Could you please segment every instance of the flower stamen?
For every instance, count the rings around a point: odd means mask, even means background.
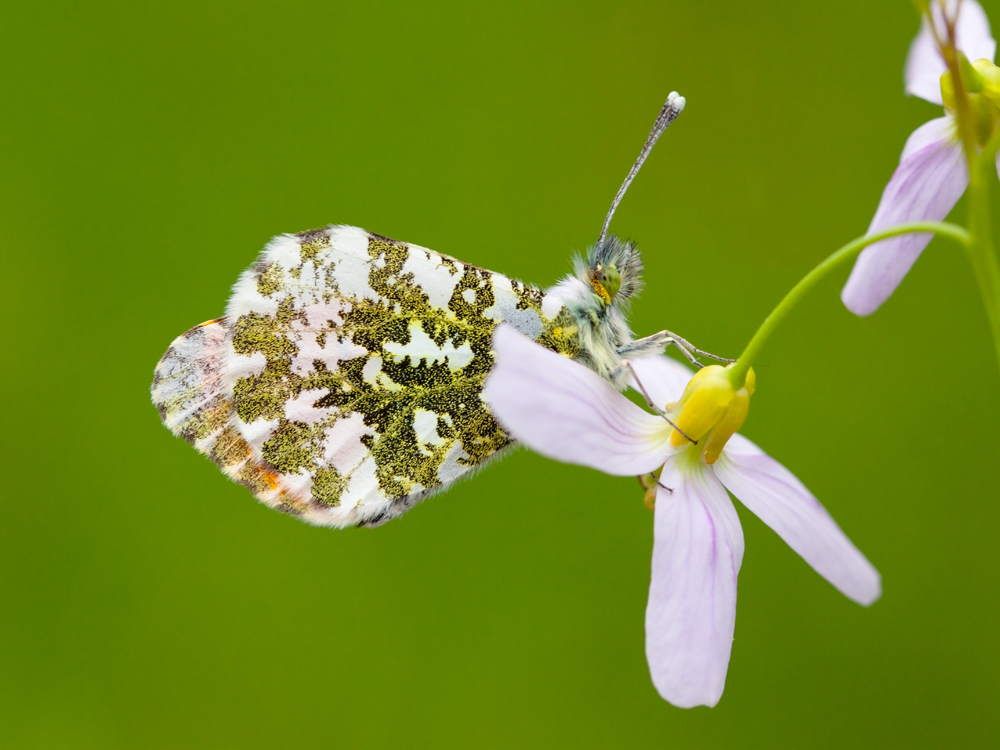
[[[670,437],[670,444],[677,448],[694,441],[690,437],[707,438],[702,450],[702,455],[706,463],[711,465],[718,459],[726,443],[740,428],[747,417],[750,398],[755,389],[755,375],[751,367],[748,371],[744,383],[737,388],[729,377],[732,366],[711,365],[699,371],[692,377],[679,401],[673,405],[668,405],[677,422],[683,429],[678,428]]]

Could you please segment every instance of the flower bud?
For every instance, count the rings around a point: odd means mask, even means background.
[[[972,63],[973,69],[978,73],[982,80],[982,84],[981,93],[996,106],[1000,104],[1000,67],[995,66],[989,59],[983,58]]]
[[[970,111],[976,142],[983,148],[995,131],[1000,120],[1000,70],[990,61],[984,58],[970,64],[963,55],[960,59],[960,65],[962,81],[970,107]],[[942,97],[945,108],[952,116],[957,116],[957,98],[955,84],[950,71],[946,71],[941,77],[940,81]]]
[[[689,442],[688,438],[699,442],[705,462],[712,465],[718,458],[727,441],[738,431],[747,417],[750,398],[755,389],[756,381],[752,368],[748,371],[744,385],[739,388],[734,387],[728,376],[728,367],[713,365],[699,370],[690,380],[678,403],[668,406],[669,416],[679,429],[671,434],[670,443],[677,448]]]

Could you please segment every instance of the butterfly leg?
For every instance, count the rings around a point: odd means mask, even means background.
[[[623,359],[619,366],[619,371],[623,371],[627,370],[631,375],[634,383],[639,391],[643,396],[649,408],[661,417],[674,429],[693,444],[697,444],[699,442],[691,438],[672,421],[667,415],[665,411],[653,402],[648,393],[642,384],[632,364],[629,360]]]
[[[732,363],[737,360],[721,357],[699,349],[683,338],[667,330],[659,332],[627,344],[618,350],[618,354],[636,356],[640,357],[655,353],[660,353],[671,344],[677,347],[685,357],[696,367],[700,369],[704,366],[696,360],[696,355],[704,356],[721,362]]]

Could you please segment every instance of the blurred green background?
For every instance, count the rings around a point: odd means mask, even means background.
[[[0,28],[0,234],[3,238],[3,451],[7,489],[0,507],[0,745],[6,748],[541,747],[980,747],[995,743],[1000,724],[998,429],[1000,380],[973,278],[960,250],[936,241],[883,311],[862,321],[845,312],[837,296],[846,271],[825,283],[771,342],[757,368],[759,388],[745,432],[805,481],[884,576],[884,598],[867,611],[836,593],[751,514],[741,510],[746,536],[735,642],[726,691],[718,708],[683,711],[662,702],[650,683],[642,646],[652,524],[636,482],[554,463],[522,451],[377,531],[314,529],[265,508],[160,425],[147,393],[154,364],[176,334],[223,311],[229,287],[271,235],[335,223],[352,223],[542,285],[566,273],[570,255],[594,241],[611,199],[670,89],[686,95],[689,106],[656,149],[616,216],[613,231],[637,240],[646,254],[648,289],[635,306],[634,329],[645,335],[666,326],[713,352],[735,355],[779,297],[818,260],[865,229],[909,132],[941,110],[902,95],[902,64],[918,22],[910,2],[683,2],[286,3],[11,3]],[[985,6],[1000,24],[1000,1]]]

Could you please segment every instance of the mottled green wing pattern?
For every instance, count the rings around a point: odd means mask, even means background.
[[[225,318],[193,329],[174,342],[157,367],[152,394],[166,426],[217,462],[226,474],[249,488],[262,502],[313,523],[330,526],[379,525],[504,451],[511,443],[480,398],[484,380],[492,365],[491,341],[494,328],[502,320],[546,346],[573,358],[579,354],[579,335],[574,321],[557,297],[508,278],[418,246],[399,242],[353,227],[339,226],[275,238],[237,282]]]

